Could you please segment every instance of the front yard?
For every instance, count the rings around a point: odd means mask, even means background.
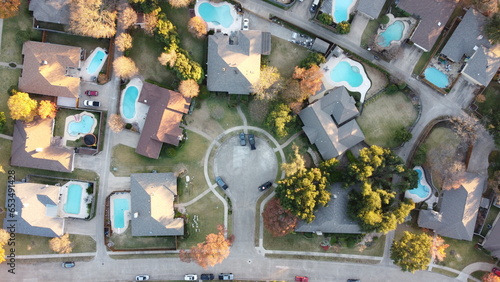
[[[51,238],[21,234],[16,234],[16,255],[23,255],[46,254],[54,254],[55,252],[50,249],[49,242]],[[72,253],[79,253],[96,252],[96,244],[93,238],[89,236],[82,235],[78,235],[70,234],[69,238],[73,245],[73,249]]]
[[[17,69],[13,70],[2,67],[0,67],[0,77],[3,79],[0,79],[0,112],[5,112],[6,122],[5,127],[3,133],[12,137],[14,125],[13,127],[14,122],[10,117],[10,112],[7,105],[7,101],[10,96],[8,92],[9,88],[13,86],[17,88],[18,79],[21,74],[21,70]]]
[[[145,236],[132,236],[131,231],[131,224],[123,234],[117,234],[113,233],[113,235],[109,237],[108,242],[112,242],[114,250],[137,250],[160,249],[175,249],[176,246],[175,241],[175,237],[169,236],[153,236],[149,237]]]

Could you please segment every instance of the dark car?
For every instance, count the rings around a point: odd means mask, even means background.
[[[253,134],[248,134],[248,138],[251,148],[251,150],[255,150],[256,149],[255,144],[255,138]]]
[[[259,186],[258,189],[260,191],[264,191],[271,187],[272,186],[272,182],[271,181],[267,181],[267,182]]]
[[[492,272],[498,276],[500,276],[500,269],[495,267],[495,268],[492,269]]]
[[[242,146],[246,146],[246,134],[244,133],[240,133],[239,135],[240,145]]]
[[[84,105],[87,106],[100,107],[100,103],[99,101],[85,100],[84,101]]]
[[[215,277],[214,274],[201,274],[200,279],[203,280],[214,280]]]
[[[73,268],[75,266],[75,262],[63,262],[62,265],[63,268]]]
[[[347,282],[360,282],[360,279],[347,279]]]
[[[148,275],[142,274],[144,275],[137,275],[135,279],[137,281],[145,281],[149,280],[150,276],[149,278],[149,275]]]
[[[85,94],[88,96],[98,96],[98,91],[87,90],[86,92],[85,90]]]
[[[215,180],[219,187],[220,187],[225,190],[229,187],[228,186],[223,180],[220,176],[217,176],[215,179]]]
[[[295,281],[302,282],[308,282],[308,277],[304,276],[295,276]]]
[[[104,235],[107,237],[109,237],[109,228],[105,227],[104,230]]]
[[[232,280],[234,279],[234,275],[231,273],[220,273],[219,276],[219,280]]]

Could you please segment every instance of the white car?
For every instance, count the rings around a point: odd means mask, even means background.
[[[100,102],[98,101],[88,100],[84,100],[84,104],[85,106],[94,107],[100,107]]]
[[[149,275],[137,275],[135,279],[137,281],[145,281],[149,280]]]
[[[197,275],[195,274],[186,274],[184,278],[185,281],[193,281],[197,280]]]
[[[243,30],[249,30],[249,20],[250,19],[247,18],[243,19]]]

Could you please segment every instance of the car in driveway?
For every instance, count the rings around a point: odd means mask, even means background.
[[[308,282],[308,277],[304,276],[295,276],[295,281],[302,282]]]
[[[242,133],[239,134],[240,145],[242,146],[246,146],[246,134],[242,132]]]
[[[220,273],[219,276],[219,280],[232,280],[234,279],[234,275],[231,273]]]
[[[216,182],[218,186],[225,190],[229,187],[228,186],[223,180],[220,176],[217,176],[215,179]]]
[[[187,274],[184,276],[184,280],[187,281],[193,281],[197,280],[197,275],[195,274]]]
[[[267,190],[268,189],[272,186],[272,182],[270,181],[268,181],[258,187],[258,190],[262,192],[263,191]]]
[[[256,148],[255,143],[255,139],[254,134],[248,134],[248,140],[250,144],[251,148],[251,150],[255,150]]]
[[[249,20],[248,18],[244,18],[243,21],[243,28],[241,29],[245,30],[249,30]]]
[[[75,262],[67,261],[69,262],[63,262],[62,265],[63,268],[71,268],[75,267]]]
[[[210,280],[214,280],[215,277],[214,274],[201,274],[200,279],[206,281]]]
[[[98,96],[98,91],[86,90],[85,93],[87,96]]]
[[[495,275],[500,276],[500,269],[495,267],[492,269],[492,273],[497,274]]]
[[[149,280],[150,276],[149,278],[149,275],[145,275],[146,274],[142,275],[138,275],[135,277],[135,281],[145,281]]]
[[[100,107],[100,102],[98,101],[88,100],[84,100],[84,105],[87,106],[96,107]]]

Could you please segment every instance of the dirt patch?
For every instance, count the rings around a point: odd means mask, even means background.
[[[383,89],[384,89],[389,82],[388,79],[385,74],[380,71],[379,70],[368,65],[364,64],[365,69],[370,80],[372,84],[366,95],[365,100],[369,98]]]
[[[203,132],[214,138],[221,134],[224,130],[219,123],[212,119],[210,113],[206,100],[201,102],[201,107],[194,110],[192,114],[185,117],[186,122],[189,127],[194,128]]]
[[[272,38],[272,49],[271,54],[267,58],[269,61],[269,65],[277,67],[281,75],[286,78],[292,76],[295,67],[308,55],[309,51],[305,48],[289,42],[274,36]]]

